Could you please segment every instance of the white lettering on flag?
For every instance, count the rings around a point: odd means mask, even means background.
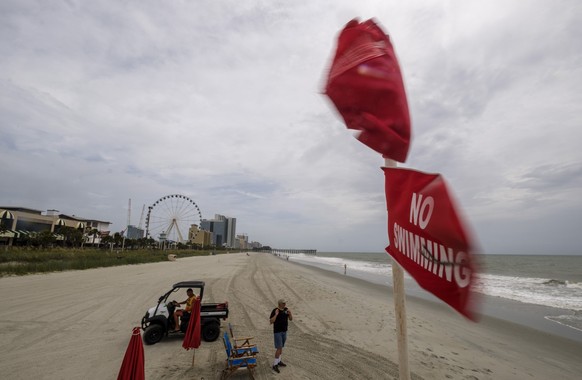
[[[469,285],[471,276],[471,269],[465,264],[469,261],[466,253],[462,251],[455,252],[452,248],[426,239],[404,228],[395,222],[393,226],[394,238],[394,248],[422,268],[427,271],[448,282],[455,282],[459,287],[464,288]]]
[[[409,221],[414,225],[418,225],[421,229],[425,229],[429,222],[433,212],[434,208],[434,201],[433,197],[429,196],[423,200],[423,195],[419,194],[417,200],[417,194],[413,192],[411,202]],[[420,217],[420,225],[419,222],[419,215]]]

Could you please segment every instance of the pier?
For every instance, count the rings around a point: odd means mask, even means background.
[[[317,250],[313,249],[280,249],[272,248],[269,253],[276,254],[299,254],[299,253],[312,255],[316,255]]]

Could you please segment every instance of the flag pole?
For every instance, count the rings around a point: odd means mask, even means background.
[[[392,258],[393,294],[395,313],[395,318],[397,334],[399,367],[399,376],[400,380],[410,380],[410,374],[408,360],[407,324],[406,323],[406,308],[403,271],[399,264]],[[396,161],[386,158],[385,159],[385,167],[397,167]]]

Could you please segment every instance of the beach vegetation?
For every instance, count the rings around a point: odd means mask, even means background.
[[[112,246],[105,248],[73,248],[61,247],[45,248],[52,243],[49,237],[44,237],[48,240],[42,245],[34,246],[10,247],[6,246],[0,250],[0,276],[21,275],[71,270],[81,270],[94,268],[168,261],[168,255],[174,255],[178,258],[196,256],[203,256],[220,253],[229,253],[225,250],[209,249],[204,250],[188,249],[174,249],[134,248],[132,244],[130,249],[116,249]]]

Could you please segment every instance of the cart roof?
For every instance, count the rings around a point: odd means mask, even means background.
[[[179,282],[173,285],[173,288],[204,288],[205,284],[204,281],[182,281],[184,282]]]

